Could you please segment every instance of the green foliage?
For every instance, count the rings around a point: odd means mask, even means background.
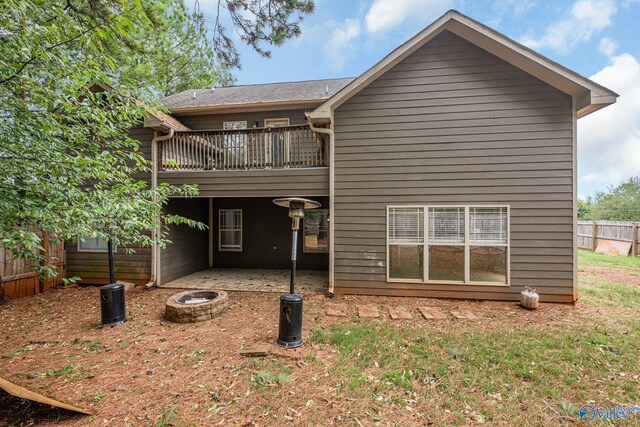
[[[50,369],[43,374],[44,376],[49,377],[53,377],[57,378],[64,377],[68,377],[72,379],[78,379],[74,371],[74,365],[68,364],[63,367],[59,369]]]
[[[95,82],[109,82],[119,69],[111,54],[114,45],[128,46],[137,35],[135,28],[149,26],[149,19],[139,1],[66,1],[32,2],[21,0],[9,0],[0,4],[0,160],[0,247],[10,248],[16,255],[32,258],[42,249],[38,230],[47,230],[59,240],[75,240],[80,236],[111,238],[119,247],[148,246],[152,244],[151,232],[157,229],[160,246],[166,246],[167,225],[183,223],[203,229],[204,225],[178,216],[162,214],[162,206],[166,204],[169,196],[195,196],[198,190],[192,186],[176,187],[164,184],[152,189],[146,182],[135,178],[150,172],[150,164],[138,149],[139,142],[129,136],[130,129],[139,125],[151,104],[139,101],[129,96],[136,88],[123,84],[115,91],[96,90]]]
[[[589,218],[591,214],[592,204],[592,200],[589,196],[586,200],[582,200],[578,199],[577,202],[577,215],[578,219],[585,219]]]
[[[588,198],[586,201],[578,200],[578,218],[582,219],[595,220],[630,221],[640,221],[640,177],[633,177],[628,180],[621,183],[617,186],[611,186],[607,192],[601,192],[597,193],[594,199]]]
[[[215,42],[224,36],[218,7],[213,41],[208,41],[204,16],[196,9],[189,13],[182,0],[54,0],[47,1],[7,0],[0,3],[0,188],[0,247],[11,249],[16,256],[31,258],[38,266],[42,249],[39,231],[44,230],[55,236],[53,243],[62,240],[74,241],[83,236],[111,239],[115,245],[125,249],[152,245],[154,231],[161,247],[167,246],[168,225],[184,224],[204,230],[204,224],[178,216],[161,214],[170,196],[191,197],[197,195],[197,188],[190,186],[177,187],[165,184],[152,188],[139,178],[150,173],[150,163],[139,150],[139,142],[130,136],[130,130],[139,125],[149,109],[160,108],[147,100],[151,97],[184,89],[231,82],[227,66],[240,66],[232,41]],[[261,46],[268,44],[278,45],[288,38],[299,35],[302,16],[313,11],[313,2],[306,0],[279,0],[271,3],[258,0],[223,0],[220,5],[229,12],[242,40],[264,55],[269,55]],[[41,274],[54,274],[53,269],[43,270]]]
[[[235,81],[227,67],[217,61],[212,39],[208,37],[205,17],[196,6],[193,11],[187,10],[184,0],[155,0],[142,3],[142,8],[148,19],[130,30],[126,35],[127,44],[120,43],[120,38],[107,45],[117,67],[114,71],[116,80],[122,84],[129,84],[139,88],[146,95],[155,97],[168,95],[188,89],[230,85]]]
[[[252,385],[256,387],[269,387],[280,386],[288,382],[291,378],[288,372],[273,373],[269,371],[257,371],[251,378]]]
[[[214,28],[213,42],[216,53],[221,62],[229,67],[240,67],[240,59],[233,40],[228,36],[222,20],[220,18],[220,6],[227,10],[232,24],[241,41],[263,56],[269,58],[272,53],[263,46],[279,46],[289,39],[297,37],[301,34],[300,23],[304,16],[314,12],[315,6],[313,0],[278,0],[274,1],[254,0],[220,0],[218,4]]]
[[[156,427],[163,427],[176,426],[180,424],[177,424],[178,413],[175,407],[171,406],[165,406],[162,411],[160,418],[156,424]]]

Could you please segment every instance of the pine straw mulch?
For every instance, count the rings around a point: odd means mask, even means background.
[[[230,308],[217,318],[207,322],[183,325],[163,321],[165,300],[176,291],[163,289],[136,289],[127,296],[128,322],[117,327],[100,329],[99,288],[69,286],[34,297],[18,299],[0,307],[0,376],[42,394],[93,411],[94,416],[75,415],[0,395],[0,425],[57,425],[74,426],[99,425],[173,425],[176,413],[180,425],[280,425],[285,422],[312,424],[323,418],[327,424],[340,425],[347,415],[368,403],[350,399],[336,399],[326,381],[316,381],[319,375],[328,376],[309,359],[332,361],[337,350],[328,350],[311,340],[301,349],[285,351],[275,348],[268,357],[260,360],[240,356],[239,351],[259,343],[273,342],[277,335],[279,295],[271,293],[251,293],[229,292]],[[468,309],[488,320],[499,318],[515,327],[525,319],[527,323],[552,324],[557,321],[581,320],[575,305],[545,304],[543,310],[532,312],[521,310],[513,303],[411,298],[339,296],[330,299],[318,294],[305,296],[304,334],[307,339],[317,327],[327,328],[336,323],[357,321],[355,304],[374,304],[381,308],[381,322],[392,322],[384,310],[384,306],[401,305],[413,310],[414,319],[402,324],[447,330],[456,320],[437,323],[427,321],[418,315],[417,306],[438,306],[448,310]],[[258,371],[264,368],[267,358],[269,367],[278,366],[291,378],[280,386],[277,378],[263,378]],[[343,318],[325,316],[326,307],[335,303],[349,304],[351,315]],[[400,411],[396,420],[401,425],[411,422],[412,414]],[[491,328],[492,322],[481,322],[483,328]]]

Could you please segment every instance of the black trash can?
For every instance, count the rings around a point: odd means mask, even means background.
[[[281,296],[280,303],[279,336],[277,340],[277,344],[283,347],[290,348],[298,347],[303,344],[302,335],[303,298],[300,294],[286,294]]]
[[[125,289],[123,284],[110,284],[100,287],[101,313],[101,322],[103,326],[108,325],[114,326],[126,322]]]

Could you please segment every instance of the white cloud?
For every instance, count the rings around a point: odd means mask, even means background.
[[[388,30],[401,24],[408,19],[417,19],[424,20],[425,26],[429,24],[436,15],[445,11],[450,7],[453,2],[452,0],[374,0],[372,5],[365,17],[366,30],[370,33],[374,33]]]
[[[616,184],[632,176],[640,175],[640,64],[636,58],[629,54],[621,54],[611,59],[611,64],[590,78],[620,94],[617,102],[578,121],[579,187],[599,188],[603,189],[612,184]]]
[[[554,22],[547,27],[543,35],[537,38],[530,34],[523,38],[522,43],[534,49],[538,49],[547,47],[562,53],[567,53],[573,49],[578,43],[590,40],[593,35],[598,33],[609,26],[611,23],[611,19],[617,10],[616,5],[614,0],[577,0],[572,6],[567,16],[560,20]]]
[[[603,37],[600,42],[598,47],[599,47],[600,52],[609,57],[612,57],[617,49],[617,43],[613,40],[607,37]]]
[[[332,71],[341,71],[346,65],[347,56],[355,50],[355,42],[360,34],[360,22],[356,19],[345,19],[341,24],[329,23],[333,27],[333,32],[324,47],[324,53]]]

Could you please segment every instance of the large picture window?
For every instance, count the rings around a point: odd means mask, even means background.
[[[389,206],[387,215],[388,267],[388,280],[400,280],[424,282],[443,282],[485,284],[509,284],[508,264],[509,252],[509,219],[508,206]]]
[[[242,209],[219,209],[219,232],[218,247],[219,251],[242,251]]]
[[[305,210],[303,226],[304,224],[304,253],[328,253],[329,239],[328,217],[329,213],[328,209],[314,209],[312,210]]]

